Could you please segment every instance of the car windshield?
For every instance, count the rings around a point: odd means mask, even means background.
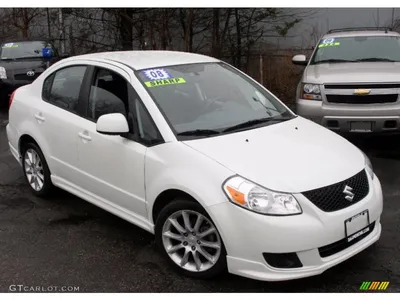
[[[328,38],[321,41],[310,63],[311,65],[325,63],[359,62],[361,61],[382,62],[400,62],[400,38],[396,36],[354,36],[352,37],[348,37]]]
[[[34,58],[42,58],[42,49],[46,47],[50,47],[52,46],[43,41],[23,41],[21,42],[13,42],[2,44],[0,51],[0,59],[4,60],[11,59]]]
[[[292,118],[294,115],[277,99],[269,92],[228,65],[223,63],[200,63],[198,64],[189,64],[137,71],[137,75],[164,115],[177,134],[192,133],[196,135],[201,134],[208,135],[217,134],[231,130],[249,128],[256,125],[260,126]],[[275,120],[269,123],[268,120]]]

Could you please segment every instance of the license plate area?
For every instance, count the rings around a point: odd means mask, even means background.
[[[356,238],[366,233],[370,230],[369,226],[370,224],[369,211],[365,210],[344,221],[345,223],[345,233],[347,241],[350,242]]]
[[[373,122],[365,121],[354,121],[350,122],[350,131],[353,132],[372,132],[373,130]]]

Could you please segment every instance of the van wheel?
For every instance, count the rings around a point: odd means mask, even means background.
[[[53,187],[51,180],[50,173],[47,163],[41,150],[35,143],[29,143],[23,146],[22,161],[23,171],[27,182],[31,190],[36,196],[43,197],[49,195]]]
[[[176,270],[186,276],[205,279],[213,278],[226,270],[226,251],[221,237],[216,227],[209,216],[200,204],[195,202],[183,199],[179,199],[172,202],[162,209],[157,219],[155,228],[156,240],[157,245],[163,255],[171,264]]]

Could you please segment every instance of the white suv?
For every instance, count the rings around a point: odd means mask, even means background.
[[[381,232],[380,218],[383,206],[381,185],[367,157],[358,149],[340,136],[293,113],[272,94],[252,79],[229,65],[211,57],[179,52],[151,51],[131,51],[84,55],[66,59],[52,66],[30,85],[19,88],[12,96],[7,133],[11,152],[22,166],[28,184],[36,196],[47,196],[54,186],[64,189],[154,234],[162,253],[171,264],[186,275],[198,277],[212,277],[227,269],[232,273],[261,280],[286,280],[319,274],[368,247],[379,239]]]

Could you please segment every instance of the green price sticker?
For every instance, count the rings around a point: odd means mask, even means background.
[[[324,43],[319,45],[318,48],[332,47],[339,46],[340,46],[340,42],[335,42],[331,43]]]
[[[153,87],[169,85],[186,83],[185,79],[183,78],[170,78],[168,79],[158,80],[144,82],[147,87]]]

